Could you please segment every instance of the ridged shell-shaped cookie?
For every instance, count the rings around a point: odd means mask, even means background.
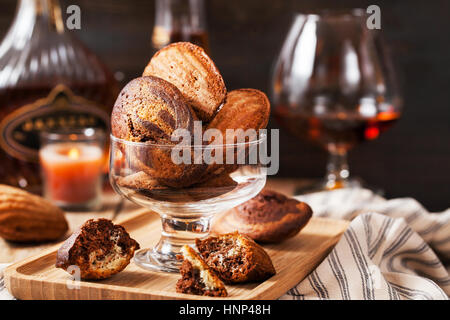
[[[226,95],[226,89],[224,81],[219,71],[211,59],[202,48],[191,43],[187,42],[179,42],[168,45],[157,52],[150,61],[143,72],[143,76],[154,76],[159,77],[175,85],[182,93],[188,102],[194,109],[198,116],[201,120],[208,121],[212,119],[217,110],[224,100]]]
[[[228,92],[226,97],[226,101],[223,106],[216,115],[212,121],[208,124],[207,129],[213,128],[221,131],[225,135],[227,129],[244,129],[242,130],[253,129],[258,130],[266,127],[270,116],[270,103],[266,95],[262,92],[256,89],[239,89]]]
[[[233,130],[242,129],[245,135],[247,130],[254,129],[255,133],[266,127],[270,116],[270,103],[266,95],[262,92],[256,89],[240,89],[227,92],[226,102],[205,129],[218,129],[222,134],[224,139],[229,139],[223,143],[243,142],[245,137],[239,137],[239,130],[234,138],[225,136],[228,128]],[[227,172],[230,173],[237,169],[237,159],[232,165],[220,164],[210,164],[206,171],[205,176],[215,175],[217,173]],[[228,150],[223,150],[224,158]],[[223,159],[222,163],[226,163],[226,159]]]
[[[160,78],[149,76],[135,79],[128,83],[119,95],[114,107],[111,118],[112,134],[118,138],[133,142],[148,142],[148,145],[128,146],[126,150],[122,150],[130,163],[131,167],[137,170],[146,172],[151,178],[159,181],[166,185],[178,188],[188,186],[198,181],[201,172],[206,167],[202,164],[198,165],[191,161],[192,164],[175,164],[171,158],[172,148],[177,143],[170,138],[176,129],[184,129],[188,133],[193,134],[195,117],[180,91],[172,84]]]
[[[312,210],[307,204],[285,196],[285,195],[267,189],[260,192],[258,195],[244,203],[230,210],[215,217],[214,223],[212,228],[213,232],[220,234],[237,231],[250,237],[257,242],[272,243],[276,243],[292,237],[299,233],[306,225],[309,221],[312,215]]]
[[[22,242],[40,242],[56,240],[62,237],[68,231],[68,225],[62,210],[43,198],[32,194],[20,189],[5,185],[0,185],[0,236],[9,241]]]
[[[112,134],[116,137],[130,141],[141,142],[171,143],[171,135],[177,129],[185,129],[192,133],[194,117],[189,106],[180,91],[173,85],[162,79],[155,77],[140,77],[129,82],[122,90],[117,99],[112,112],[111,119]]]

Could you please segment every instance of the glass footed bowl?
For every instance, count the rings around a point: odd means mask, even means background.
[[[150,271],[178,272],[181,261],[176,258],[184,244],[192,245],[196,239],[208,236],[213,215],[228,210],[250,199],[259,193],[266,183],[266,168],[262,163],[258,151],[267,142],[264,134],[247,142],[235,144],[188,146],[161,145],[143,142],[131,142],[111,136],[110,161],[110,182],[116,192],[127,199],[160,215],[162,224],[162,234],[158,243],[152,248],[142,249],[136,253],[134,260],[137,265]],[[191,151],[192,164],[175,164],[172,156],[182,151]],[[210,156],[215,156],[215,162]]]

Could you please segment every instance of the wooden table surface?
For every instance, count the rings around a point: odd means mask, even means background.
[[[102,210],[97,212],[67,212],[66,217],[68,221],[70,230],[74,230],[85,221],[91,218],[99,218],[101,217],[111,219],[115,216],[115,211],[120,211],[118,215],[116,215],[114,221],[118,218],[122,219],[128,214],[139,208],[138,206],[127,200],[122,200],[120,196],[119,196],[112,191],[104,193],[104,205]],[[53,245],[58,242],[47,243],[38,245],[11,243],[0,238],[0,263],[12,263],[26,258],[43,250]],[[306,183],[304,180],[290,179],[268,179],[266,187],[278,191],[287,195],[292,195],[296,187]]]

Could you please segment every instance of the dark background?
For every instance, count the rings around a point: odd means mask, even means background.
[[[329,0],[206,0],[212,57],[221,71],[229,89],[252,87],[268,92],[268,87],[271,68],[295,12],[310,12],[330,8],[366,7],[372,3],[380,6],[384,36],[390,45],[402,82],[405,107],[403,117],[396,125],[377,140],[360,145],[350,152],[350,166],[352,174],[363,177],[369,184],[385,188],[387,197],[415,197],[431,211],[443,210],[450,206],[450,20],[450,0],[401,0],[397,1]],[[80,38],[115,72],[123,72],[122,86],[131,79],[140,75],[151,56],[150,38],[154,19],[154,1],[142,0],[81,0],[62,0],[63,18],[66,6],[78,3],[82,12],[81,31],[72,31]],[[285,131],[281,130],[281,159],[279,176],[312,178],[323,176],[327,154],[289,136]],[[4,35],[12,21],[16,5],[16,0],[0,0],[0,38]],[[273,119],[270,127],[279,127]]]

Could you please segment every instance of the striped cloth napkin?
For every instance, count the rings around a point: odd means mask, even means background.
[[[0,300],[10,300],[14,299],[14,297],[10,295],[5,286],[2,270],[10,264],[0,264]]]
[[[450,210],[437,214],[429,213],[414,199],[407,198],[386,200],[365,189],[344,189],[334,191],[311,194],[297,197],[299,200],[307,202],[313,209],[315,216],[352,220],[346,232],[327,258],[305,279],[280,298],[284,300],[320,299],[447,299],[450,292],[450,280],[448,271],[443,265],[450,263]],[[13,299],[4,287],[0,266],[0,299]]]
[[[447,299],[450,294],[450,282],[449,271],[443,265],[450,263],[450,209],[438,214],[428,213],[415,199],[407,198],[386,200],[365,189],[344,189],[312,194],[296,197],[312,206],[315,216],[352,220],[346,232],[327,258],[305,279],[280,298],[284,300],[295,299],[362,299],[366,300],[379,299]]]

